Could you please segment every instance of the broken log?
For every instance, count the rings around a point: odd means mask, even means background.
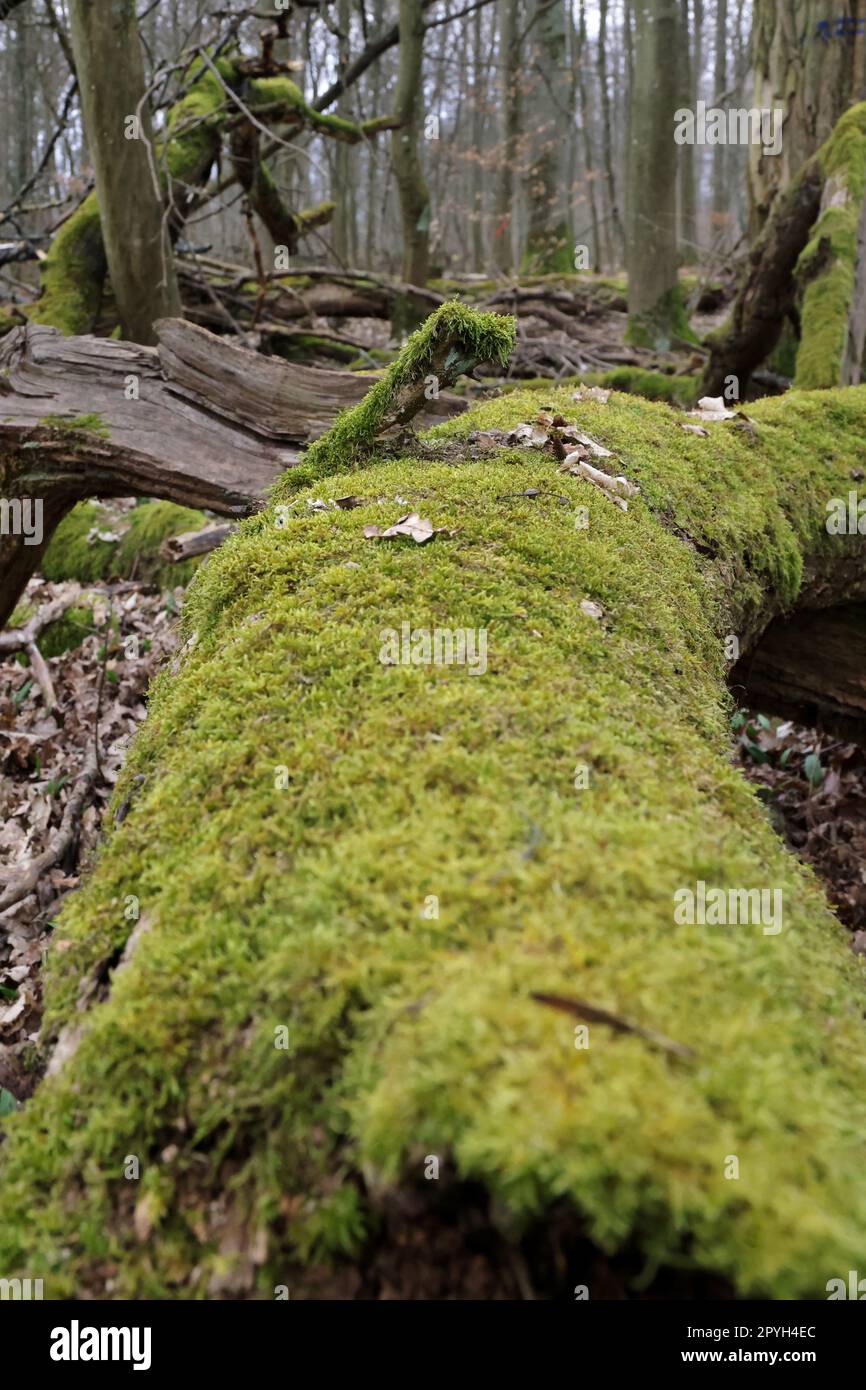
[[[163,543],[159,551],[160,556],[172,563],[178,563],[212,551],[222,544],[235,529],[231,524],[210,526],[198,531],[182,533],[178,535],[168,537]]]
[[[7,620],[59,522],[77,502],[89,497],[152,496],[238,518],[257,509],[274,479],[299,461],[301,449],[324,432],[342,409],[356,404],[378,379],[262,357],[181,319],[159,320],[156,349],[94,337],[69,338],[42,324],[13,329],[0,342],[0,495],[4,544],[0,568],[0,626]],[[465,408],[465,401],[444,391],[436,398],[426,399],[423,388],[412,397],[414,410],[445,415]],[[26,535],[20,523],[25,502],[37,513]],[[476,360],[470,350],[457,355],[461,370],[470,371]],[[443,370],[442,385],[456,378]]]

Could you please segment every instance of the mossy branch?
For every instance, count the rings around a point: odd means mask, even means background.
[[[504,367],[514,346],[517,321],[511,316],[477,311],[451,300],[438,308],[410,338],[382,379],[376,383],[360,403],[341,414],[330,431],[307,450],[301,470],[289,475],[283,484],[293,490],[299,480],[323,476],[358,463],[372,452],[378,439],[390,428],[407,422],[421,410],[432,391],[438,392],[453,385],[459,376],[490,360]]]

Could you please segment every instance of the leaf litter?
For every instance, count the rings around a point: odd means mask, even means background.
[[[41,969],[47,949],[63,949],[62,941],[52,942],[52,925],[66,895],[75,889],[98,844],[103,816],[133,736],[146,716],[146,687],[176,647],[176,615],[184,598],[182,587],[165,596],[133,581],[82,585],[70,581],[52,584],[35,577],[22,600],[36,614],[52,604],[91,612],[93,620],[79,645],[60,655],[42,658],[49,672],[56,703],[50,709],[27,654],[4,653],[0,659],[0,1107],[12,1108],[32,1092],[37,1079],[30,1060],[39,1031],[42,1009]],[[50,862],[27,892],[26,869],[44,854]],[[43,647],[49,628],[35,639]],[[58,841],[64,844],[63,853],[53,857]],[[4,898],[24,894],[4,907]]]

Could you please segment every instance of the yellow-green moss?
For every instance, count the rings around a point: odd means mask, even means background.
[[[509,316],[492,313],[478,313],[455,301],[449,301],[438,308],[410,338],[395,360],[359,404],[342,412],[329,432],[308,448],[301,471],[287,475],[287,487],[295,490],[308,477],[321,477],[365,456],[373,447],[377,433],[393,406],[396,395],[408,382],[423,381],[425,373],[433,364],[435,354],[447,344],[451,344],[443,367],[453,378],[481,362],[492,361],[504,365],[515,341],[515,321]]]
[[[96,872],[63,910],[48,967],[47,1026],[83,1029],[75,1056],[8,1120],[0,1160],[0,1267],[8,1277],[38,1269],[48,1298],[111,1290],[114,1296],[203,1297],[232,1271],[269,1298],[278,1282],[303,1298],[307,1263],[358,1249],[373,1220],[362,1194],[419,1174],[431,1153],[490,1188],[512,1233],[554,1204],[571,1203],[603,1247],[637,1244],[651,1270],[666,1261],[725,1274],[741,1294],[824,1296],[825,1282],[858,1265],[866,1241],[864,973],[813,879],[783,848],[752,789],[731,765],[721,640],[737,612],[795,597],[804,556],[832,543],[824,528],[826,497],[843,495],[866,433],[866,388],[755,403],[756,437],[726,422],[703,439],[683,432],[667,407],[616,394],[605,404],[550,397],[615,454],[642,492],[624,516],[592,485],[557,472],[552,458],[510,450],[478,460],[374,459],[250,518],[197,575],[183,614],[190,645],[178,674],[163,672],[116,797],[136,793],[130,813],[104,846]],[[701,880],[727,887],[777,886],[784,894],[784,931],[674,925],[672,894]],[[402,626],[487,629],[489,669],[381,664],[382,631]],[[588,1050],[575,1049],[574,1021],[533,1001],[537,990],[588,1000],[693,1049],[688,1061],[591,1024]],[[435,438],[456,447],[465,431],[521,422],[538,398],[516,392],[439,427]],[[78,1007],[81,977],[102,974],[130,936],[129,894],[143,914],[132,963],[88,1011]],[[364,540],[365,524],[387,524],[412,506],[448,530],[426,545]],[[361,495],[358,510],[310,512],[304,498]],[[132,1207],[141,1202],[151,1234],[136,1234]],[[123,1176],[129,1154],[142,1163],[139,1183]],[[575,791],[575,765],[587,765],[589,788]],[[605,610],[598,622],[580,608],[587,597]]]
[[[60,523],[42,559],[40,568],[47,579],[54,581],[73,579],[86,583],[104,579],[136,579],[162,587],[170,588],[188,583],[199,563],[197,559],[174,564],[163,561],[158,554],[161,543],[170,536],[202,528],[208,521],[203,513],[163,501],[143,503],[124,516],[118,526],[116,515],[96,501],[79,503]],[[120,541],[87,540],[93,530],[121,534]]]
[[[40,299],[25,311],[32,322],[52,325],[66,335],[86,334],[92,331],[99,313],[107,266],[102,238],[98,199],[94,190],[67,220],[52,241],[48,254],[40,267],[42,291]]]
[[[172,107],[167,121],[165,140],[165,162],[170,178],[193,185],[202,179],[219,154],[220,133],[229,108],[229,99],[220,78],[230,87],[235,79],[235,67],[228,57],[220,57],[214,63],[220,77],[200,58],[190,70],[188,92]]]
[[[81,432],[96,434],[104,438],[110,438],[109,428],[101,415],[95,412],[74,417],[68,417],[56,415],[48,415],[39,422],[63,434],[73,434]]]
[[[682,287],[678,283],[663,294],[650,310],[630,313],[625,334],[625,341],[630,344],[649,347],[658,350],[667,350],[675,339],[697,342],[697,338],[690,326],[685,307]]]
[[[801,339],[796,361],[795,385],[808,390],[840,385],[848,340],[850,311],[854,294],[858,252],[858,236],[866,182],[866,103],[859,103],[843,115],[820,153],[821,167],[833,193],[813,227],[808,244],[799,257],[795,274],[805,286],[801,315]]]
[[[670,375],[660,372],[625,366],[581,378],[589,384],[595,384],[619,391],[642,396],[649,400],[664,401],[684,409],[690,409],[696,401],[700,382],[698,377],[690,375]]]
[[[313,130],[355,143],[362,138],[361,128],[354,122],[340,116],[316,111],[306,100],[299,86],[285,76],[254,79],[249,85],[250,106],[254,108],[275,106],[284,108],[282,120],[295,120]]]
[[[21,325],[26,322],[21,312],[11,306],[8,306],[10,312],[6,312],[0,307],[0,338],[13,328]]]

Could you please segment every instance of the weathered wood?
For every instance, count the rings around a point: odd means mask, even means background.
[[[750,654],[735,666],[730,683],[738,697],[764,710],[866,745],[866,605],[847,604],[822,610],[799,612],[789,618],[778,618],[771,623]]]
[[[824,181],[819,157],[814,155],[794,182],[780,197],[766,226],[750,254],[748,269],[727,324],[709,339],[711,353],[701,386],[701,394],[719,396],[725,388],[727,377],[738,378],[739,396],[743,397],[751,375],[770,354],[778,341],[785,319],[794,307],[797,291],[794,270],[819,211]]]
[[[4,535],[0,571],[0,625],[6,621],[62,517],[82,498],[139,495],[159,497],[236,518],[255,510],[277,476],[298,462],[301,448],[325,432],[341,409],[359,402],[377,378],[293,364],[261,356],[178,318],[157,322],[158,348],[90,337],[69,338],[42,324],[13,329],[0,343],[0,497],[42,502],[42,535],[38,544],[26,544],[24,535]],[[422,402],[432,416],[466,409],[462,398],[442,392],[438,400]]]
[[[200,530],[168,537],[162,544],[159,551],[160,556],[172,563],[178,563],[210,552],[218,547],[235,530],[231,524],[209,526]]]
[[[364,317],[391,320],[397,298],[404,297],[420,315],[430,312],[445,300],[437,292],[406,284],[398,280],[361,271],[343,273],[319,268],[315,270],[292,270],[292,278],[301,277],[311,283],[290,285],[281,283],[282,273],[267,275],[269,287],[265,301],[268,319],[294,321],[312,316],[333,318]],[[207,322],[222,323],[214,299],[225,305],[240,322],[249,321],[256,302],[256,295],[243,287],[255,283],[255,274],[247,268],[231,266],[202,256],[195,267],[179,260],[177,271],[188,316],[200,321],[203,315]],[[235,274],[234,280],[225,280],[226,272]]]

